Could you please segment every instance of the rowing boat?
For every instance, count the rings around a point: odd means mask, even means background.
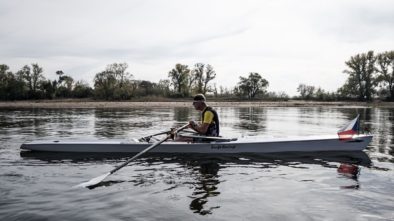
[[[328,135],[299,137],[277,138],[255,137],[230,138],[216,137],[208,137],[192,135],[181,135],[186,137],[193,138],[197,142],[187,142],[167,141],[162,143],[159,148],[153,149],[149,152],[158,153],[266,153],[289,152],[310,152],[333,151],[359,151],[365,149],[372,140],[372,135],[354,133],[352,128],[356,128],[358,121],[358,117],[345,127],[352,129],[341,131],[336,135]],[[130,140],[96,141],[62,141],[58,140],[52,141],[35,141],[22,144],[20,149],[34,151],[59,152],[96,153],[134,153],[139,152],[152,145],[155,139],[132,139]],[[344,139],[341,134],[346,136]]]
[[[197,143],[179,142],[171,141],[162,143],[160,147],[153,150],[150,152],[163,153],[263,153],[286,152],[306,152],[329,151],[356,151],[365,149],[372,139],[372,135],[355,135],[352,139],[342,140],[335,136],[321,136],[305,137],[283,138],[275,138],[265,139],[254,137],[213,141]],[[66,152],[74,152],[97,153],[109,152],[113,153],[124,152],[139,152],[151,145],[152,143],[135,140],[101,141],[59,141],[35,141],[22,144],[20,149],[35,151]]]

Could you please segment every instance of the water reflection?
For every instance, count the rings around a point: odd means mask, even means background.
[[[200,165],[203,164],[215,162],[220,164],[233,163],[242,165],[251,163],[264,162],[273,163],[283,165],[289,165],[288,162],[298,162],[308,164],[318,164],[324,166],[331,167],[333,166],[328,166],[327,162],[349,163],[368,167],[372,164],[368,154],[362,151],[347,151],[343,152],[333,151],[328,152],[295,152],[281,153],[261,154],[257,153],[249,154],[194,154],[146,153],[144,159],[151,164],[155,162],[170,163],[179,163],[186,166],[190,166],[198,171],[204,171],[200,173],[215,174],[208,171],[218,172],[216,170],[205,167],[200,168]],[[21,151],[20,156],[27,160],[31,159],[43,161],[47,163],[52,163],[56,164],[63,161],[75,163],[112,160],[126,159],[135,155],[135,153],[71,153],[43,152]]]
[[[295,115],[300,116],[296,119],[298,119],[298,125],[319,125],[323,122],[320,122],[326,118],[326,113],[324,109],[316,107],[312,108],[306,108],[302,107],[304,108],[298,108],[296,109],[298,113]]]
[[[5,134],[12,134],[12,136],[19,135],[25,135],[38,137],[57,136],[61,137],[70,136],[74,136],[80,126],[86,127],[90,125],[85,122],[85,117],[91,115],[91,110],[67,109],[22,109],[20,110],[0,110],[0,133]]]
[[[9,134],[14,133],[14,130],[19,130],[23,129],[27,133],[40,136],[45,136],[45,130],[42,129],[42,125],[43,126],[51,121],[51,119],[47,118],[45,114],[48,110],[44,111],[37,109],[31,110],[0,110],[0,129],[1,133],[6,135]]]
[[[121,109],[96,109],[94,112],[95,119],[94,122],[95,136],[102,138],[114,138],[120,136],[124,136],[131,130],[138,128],[147,128],[152,127],[153,122],[151,118],[152,118],[152,112],[148,111],[145,109],[129,109],[125,110]]]
[[[223,206],[213,198],[220,196],[220,192],[219,186],[221,182],[226,182],[226,178],[219,172],[223,169],[229,174],[232,168],[242,167],[246,172],[249,169],[258,173],[264,174],[276,168],[288,167],[300,170],[309,170],[308,164],[313,165],[318,165],[331,170],[337,170],[338,174],[345,176],[346,179],[354,180],[357,183],[349,185],[344,185],[339,182],[339,188],[349,188],[356,189],[361,185],[357,182],[361,173],[358,173],[359,167],[371,167],[371,161],[367,154],[361,151],[359,152],[338,152],[316,153],[293,153],[271,154],[238,154],[226,155],[220,154],[214,155],[210,154],[148,154],[135,162],[128,168],[140,168],[131,174],[138,174],[123,180],[117,180],[112,177],[108,177],[106,181],[95,187],[96,188],[109,187],[123,184],[131,183],[144,189],[151,185],[155,189],[161,189],[164,181],[165,188],[157,193],[164,193],[179,188],[188,187],[193,191],[187,195],[190,198],[189,209],[195,213],[201,215],[206,215],[213,214],[215,210]],[[21,157],[27,162],[32,160],[37,164],[36,160],[52,164],[82,163],[94,162],[99,165],[102,160],[115,166],[126,160],[134,154],[77,154],[21,152]],[[351,165],[357,168],[357,175],[355,173],[344,165]],[[266,169],[259,172],[257,168]],[[339,169],[336,165],[340,164]]]
[[[394,156],[394,121],[394,109],[390,109],[388,110],[389,112],[388,119],[391,123],[390,132],[390,141],[391,141],[388,145],[387,151],[386,151],[388,155]],[[394,159],[392,158],[391,162],[393,162],[394,164]]]
[[[217,187],[220,182],[218,178],[218,173],[220,166],[215,160],[208,161],[200,162],[199,161],[198,165],[194,165],[194,170],[197,170],[199,174],[197,175],[194,190],[191,196],[192,200],[189,207],[195,213],[202,215],[212,214],[214,209],[220,208],[220,206],[214,206],[206,207],[206,203],[208,202],[208,198],[218,196],[221,192],[217,191],[218,187]]]
[[[178,122],[189,122],[190,120],[194,120],[199,121],[201,117],[200,116],[198,111],[194,111],[193,116],[191,116],[191,108],[189,107],[175,107],[174,110],[173,120],[174,120]]]
[[[244,129],[255,132],[262,132],[265,130],[266,126],[266,122],[267,118],[266,113],[266,109],[259,107],[241,107],[235,109],[236,115],[239,119],[239,122],[233,125],[237,128]]]
[[[360,169],[358,165],[345,163],[341,163],[337,170],[337,172],[341,175],[354,181],[355,181],[355,184],[343,186],[341,186],[341,188],[346,189],[359,189],[360,187],[359,181],[358,180],[360,172],[361,169]]]
[[[374,136],[372,141],[368,148],[369,152],[372,153],[373,157],[382,162],[394,162],[394,117],[394,109],[387,109],[374,108],[370,112],[366,112],[365,119],[370,119],[363,124],[368,127],[370,131]],[[379,155],[374,153],[380,153]]]

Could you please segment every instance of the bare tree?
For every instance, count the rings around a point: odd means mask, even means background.
[[[208,84],[211,81],[216,77],[216,73],[211,65],[206,65],[202,63],[196,63],[193,71],[195,72],[196,84],[196,89],[197,93],[199,93],[206,94],[210,89]]]
[[[379,74],[377,77],[378,82],[379,82],[384,85],[388,85],[387,86],[390,93],[390,100],[394,100],[394,51],[389,51],[377,55],[377,66],[378,66],[377,70]]]

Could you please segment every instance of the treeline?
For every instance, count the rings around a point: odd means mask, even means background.
[[[51,99],[60,98],[90,98],[104,100],[131,100],[135,98],[150,96],[168,98],[185,98],[197,93],[208,94],[216,97],[229,98],[236,97],[243,98],[254,99],[267,94],[275,95],[275,93],[267,93],[268,82],[259,73],[250,73],[248,77],[240,77],[240,81],[237,86],[232,89],[228,89],[211,83],[216,77],[216,72],[212,66],[208,64],[198,63],[191,68],[186,65],[180,64],[176,64],[174,68],[168,72],[168,78],[161,80],[157,83],[145,80],[134,80],[132,74],[127,71],[128,67],[128,63],[114,63],[107,66],[104,71],[97,73],[94,78],[94,88],[90,87],[88,83],[81,81],[76,81],[69,75],[60,70],[56,71],[57,79],[53,80],[46,79],[43,73],[43,68],[36,64],[26,65],[15,73],[11,73],[8,66],[4,64],[0,65],[0,100],[7,100]]]
[[[368,51],[367,53],[363,53],[352,56],[349,60],[345,62],[347,69],[343,71],[348,77],[344,85],[335,92],[329,92],[319,87],[303,84],[299,84],[297,90],[301,95],[295,98],[295,99],[328,101],[341,100],[371,101],[375,99],[390,101],[394,101],[394,51],[390,51],[379,53],[375,55],[374,51]]]
[[[147,96],[167,98],[185,98],[197,93],[207,94],[218,99],[240,99],[287,100],[291,98],[284,92],[272,92],[266,91],[270,83],[258,73],[251,71],[247,77],[239,77],[239,81],[236,86],[229,88],[212,84],[217,74],[213,67],[208,64],[198,63],[190,67],[183,64],[176,64],[174,68],[169,71],[166,79],[161,79],[157,83],[145,80],[134,80],[132,74],[127,71],[128,63],[114,63],[109,65],[102,71],[96,74],[93,80],[93,88],[83,81],[76,81],[69,75],[60,70],[56,71],[57,79],[51,80],[45,78],[43,68],[36,64],[26,65],[14,74],[5,63],[0,65],[0,100],[56,99],[61,98],[89,98],[103,100],[130,100]],[[348,75],[346,83],[335,92],[329,92],[319,87],[299,83],[297,90],[300,94],[292,99],[327,101],[350,100],[369,101],[376,99],[394,101],[394,51],[385,52],[375,55],[373,51],[355,55],[345,62],[347,69],[343,72]]]

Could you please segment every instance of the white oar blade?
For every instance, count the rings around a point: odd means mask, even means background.
[[[84,187],[82,188],[93,186],[98,184],[104,180],[104,179],[112,173],[109,172],[107,173],[92,179],[88,181],[75,186],[73,187]]]

